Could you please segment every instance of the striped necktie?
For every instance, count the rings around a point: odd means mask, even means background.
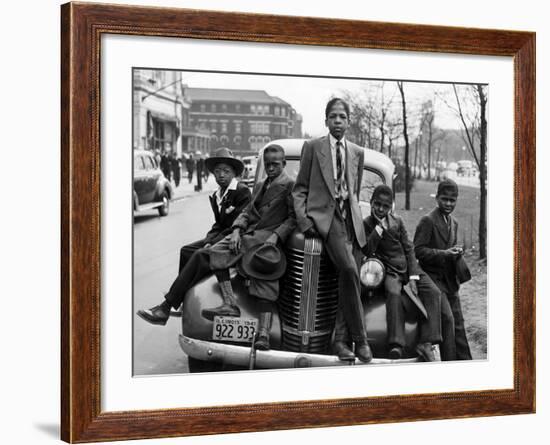
[[[343,162],[341,148],[342,150],[342,145],[341,141],[336,141],[336,166],[337,170],[336,187],[336,191],[338,199],[338,203],[342,216],[345,217],[345,209],[344,202],[342,194],[343,167]]]

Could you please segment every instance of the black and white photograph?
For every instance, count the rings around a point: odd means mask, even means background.
[[[139,376],[222,371],[416,363],[487,359],[487,145],[488,85],[393,79],[348,78],[136,68],[132,72],[133,109],[133,374]]]

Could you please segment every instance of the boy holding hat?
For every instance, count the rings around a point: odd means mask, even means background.
[[[420,329],[420,339],[416,348],[417,353],[426,361],[434,361],[435,357],[432,348],[432,344],[441,343],[441,319],[440,292],[429,277],[421,269],[415,257],[413,245],[408,236],[403,220],[397,215],[391,212],[393,205],[393,191],[386,185],[379,185],[374,189],[371,200],[371,215],[364,219],[364,227],[367,238],[367,242],[362,251],[368,258],[376,257],[384,264],[386,271],[384,282],[386,300],[389,358],[394,359],[399,359],[403,356],[405,344],[405,310],[411,301],[419,308],[422,314],[419,321]],[[406,292],[409,299],[403,299],[402,288],[408,283],[410,292]]]
[[[203,317],[211,320],[216,316],[240,316],[240,310],[235,300],[230,279],[229,267],[236,266],[250,281],[249,292],[259,299],[260,312],[259,335],[256,342],[257,349],[269,349],[269,332],[271,328],[271,302],[278,298],[279,290],[279,279],[285,272],[285,259],[281,247],[296,226],[292,196],[293,180],[284,172],[285,160],[283,147],[273,144],[264,149],[263,156],[267,179],[256,183],[251,201],[240,215],[233,221],[232,233],[210,247],[197,250],[180,272],[161,304],[150,309],[138,311],[138,315],[150,323],[165,325],[170,315],[170,308],[176,308],[180,306],[187,291],[201,280],[211,274],[215,274],[219,284],[223,303],[217,307],[202,310]]]
[[[458,187],[456,183],[448,178],[439,183],[436,197],[437,207],[428,214],[422,217],[416,229],[414,240],[415,252],[422,268],[432,279],[442,292],[442,309],[447,305],[452,312],[454,324],[453,328],[448,332],[444,329],[441,353],[443,359],[452,360],[471,360],[472,358],[464,326],[464,321],[458,292],[461,283],[469,280],[471,276],[463,257],[463,249],[457,245],[458,222],[451,214],[455,208],[458,196]]]
[[[236,177],[240,176],[244,169],[244,164],[233,156],[232,152],[228,148],[222,147],[214,152],[213,156],[206,159],[205,164],[207,169],[212,172],[219,187],[209,198],[215,220],[214,224],[204,238],[184,246],[180,250],[179,271],[181,271],[194,252],[200,248],[208,247],[216,243],[232,232],[232,225],[236,218],[251,200],[251,194],[249,188],[244,184],[238,181]]]

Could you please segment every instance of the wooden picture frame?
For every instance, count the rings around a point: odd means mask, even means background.
[[[61,437],[69,443],[286,429],[464,417],[532,413],[535,409],[535,33],[461,28],[206,11],[93,4],[68,3],[61,7],[62,60],[61,118],[61,200],[62,204],[61,285],[62,336]],[[514,57],[514,140],[515,138],[514,223],[514,389],[293,402],[126,412],[102,412],[100,401],[100,288],[100,112],[100,39],[103,34],[114,34],[260,42],[501,56]]]

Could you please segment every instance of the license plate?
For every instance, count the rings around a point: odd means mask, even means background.
[[[214,317],[213,331],[212,336],[214,340],[222,340],[234,342],[238,342],[251,343],[257,328],[258,320],[251,318],[224,317],[219,316]]]

